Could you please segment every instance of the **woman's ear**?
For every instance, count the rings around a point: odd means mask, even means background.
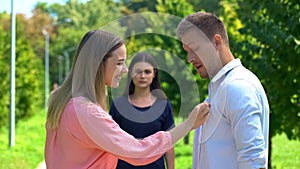
[[[158,73],[158,72],[157,68],[153,68],[154,70],[154,74],[153,78],[155,78]]]
[[[132,70],[128,69],[128,76],[130,76],[133,80],[134,76]]]

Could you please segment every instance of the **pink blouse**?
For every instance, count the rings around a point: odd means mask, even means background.
[[[143,165],[152,162],[162,156],[167,151],[172,148],[171,137],[170,133],[161,131],[154,134],[141,140],[136,139],[121,129],[117,123],[113,120],[109,114],[105,112],[102,108],[83,97],[75,97],[77,98],[72,98],[66,106],[62,114],[59,127],[53,130],[46,127],[47,131],[45,150],[45,158],[47,169],[112,169],[116,168],[118,158],[126,161],[134,165]]]

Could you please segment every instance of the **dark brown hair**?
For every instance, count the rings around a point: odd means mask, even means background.
[[[142,52],[142,53],[137,54],[132,60],[129,66],[128,70],[128,74],[126,86],[124,94],[126,97],[126,95],[130,95],[134,93],[135,86],[133,82],[132,78],[130,75],[132,74],[133,68],[135,64],[140,62],[144,62],[148,63],[153,66],[154,70],[154,77],[152,82],[150,85],[150,90],[153,95],[159,98],[166,98],[166,96],[162,90],[160,81],[158,73],[158,67],[156,62],[151,54]],[[157,89],[159,90],[156,90]]]

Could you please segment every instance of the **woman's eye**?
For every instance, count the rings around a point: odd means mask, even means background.
[[[150,70],[144,70],[145,74],[151,74],[153,72]]]

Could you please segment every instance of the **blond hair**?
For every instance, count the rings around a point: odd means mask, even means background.
[[[113,34],[102,30],[94,30],[86,33],[82,39],[78,47],[77,52],[74,58],[73,64],[69,75],[62,85],[51,95],[48,102],[47,123],[47,127],[50,129],[56,129],[59,125],[60,118],[65,107],[68,103],[71,98],[74,97],[82,96],[87,98],[91,101],[99,105],[103,109],[107,112],[107,107],[106,90],[104,73],[106,60],[111,56],[112,52],[124,44],[124,43],[120,38]]]

